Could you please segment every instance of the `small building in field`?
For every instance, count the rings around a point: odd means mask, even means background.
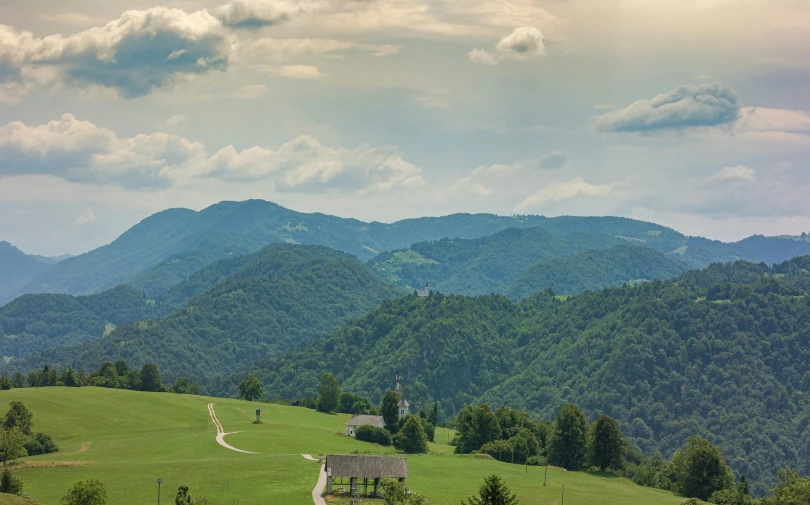
[[[346,434],[350,436],[355,436],[356,430],[361,426],[368,425],[380,428],[385,428],[384,420],[382,416],[364,415],[356,415],[346,422]]]
[[[395,478],[403,483],[408,476],[408,463],[406,458],[401,458],[378,456],[343,455],[327,455],[324,470],[327,476],[326,494],[332,494],[334,485],[349,485],[348,492],[353,495],[359,494],[359,480],[363,480],[364,494],[368,495],[369,478],[373,481],[374,494],[378,496],[380,480],[384,478]]]

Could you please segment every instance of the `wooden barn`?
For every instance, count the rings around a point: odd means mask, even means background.
[[[378,495],[380,480],[384,478],[394,478],[402,482],[408,477],[408,464],[406,458],[375,456],[347,455],[327,455],[324,470],[327,474],[326,494],[332,494],[334,486],[348,485],[348,491],[353,495],[359,492],[360,479],[363,481],[364,494],[368,495],[369,480],[373,481],[373,494]]]

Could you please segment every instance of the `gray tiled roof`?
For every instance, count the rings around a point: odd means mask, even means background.
[[[346,426],[360,426],[365,425],[380,426],[383,422],[383,416],[361,415],[356,415],[350,419],[346,422]]]
[[[398,458],[378,456],[343,455],[327,455],[325,467],[332,477],[382,478],[408,478],[408,466],[406,458]]]

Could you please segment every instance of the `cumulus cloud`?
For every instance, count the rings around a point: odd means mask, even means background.
[[[121,139],[113,132],[66,114],[60,120],[32,127],[16,122],[0,127],[0,177],[18,175],[52,175],[75,183],[109,184],[130,189],[141,189],[167,187],[180,180],[211,178],[235,181],[272,180],[279,190],[302,192],[341,190],[354,190],[362,192],[386,191],[396,187],[408,187],[422,184],[421,168],[405,160],[395,147],[372,147],[364,144],[354,149],[327,147],[310,136],[299,136],[276,150],[258,146],[239,151],[230,145],[209,156],[204,145],[179,136],[162,133],[143,134]]]
[[[65,114],[60,120],[52,121],[45,125],[30,127],[20,122],[12,122],[0,128],[0,176],[17,175],[51,174],[72,182],[102,184],[114,184],[122,187],[135,188],[165,187],[171,184],[166,174],[167,168],[187,163],[204,156],[204,146],[176,136],[160,133],[141,135],[124,139],[118,138],[114,132],[85,121],[80,121],[70,114]]]
[[[526,26],[517,28],[509,35],[500,40],[496,45],[496,49],[501,56],[523,61],[542,56],[546,54],[541,31],[537,28],[532,26]]]
[[[353,150],[325,146],[311,136],[302,135],[275,150],[259,147],[238,151],[230,145],[214,154],[202,169],[203,173],[197,175],[214,176],[227,180],[248,181],[266,179],[273,176],[278,190],[301,192],[319,191],[358,190],[365,193],[388,190],[397,187],[417,186],[423,183],[420,168],[404,160],[395,148],[363,145]]]
[[[84,211],[77,217],[73,223],[74,226],[80,226],[89,223],[94,222],[96,219],[95,213],[91,207],[86,207]]]
[[[488,65],[497,65],[498,61],[495,57],[486,51],[481,49],[473,49],[468,53],[468,57],[469,61],[475,64]]]
[[[495,45],[495,55],[481,49],[474,49],[468,53],[468,59],[473,63],[487,65],[497,65],[502,59],[511,59],[519,61],[526,61],[546,55],[542,32],[537,27],[531,26],[525,26],[516,28],[508,35],[504,37]]]
[[[682,85],[669,92],[660,94],[653,98],[640,100],[624,108],[609,112],[594,119],[593,126],[595,130],[606,132],[619,132],[648,134],[666,131],[676,131],[701,127],[716,127],[732,124],[737,120],[741,105],[737,93],[731,88],[715,83],[698,85]]]
[[[547,170],[554,170],[562,168],[568,164],[567,154],[561,151],[552,151],[538,158],[520,161],[510,164],[497,164],[477,167],[467,175],[453,183],[449,189],[450,193],[462,192],[477,196],[488,197],[496,192],[501,193],[505,190],[517,187],[515,178],[520,176],[521,184],[534,178],[532,176]]]
[[[746,181],[751,182],[756,180],[755,172],[752,168],[742,165],[732,166],[726,167],[707,179],[711,182],[718,181],[730,181],[728,180]]]
[[[516,206],[516,211],[526,211],[539,208],[545,204],[563,201],[579,196],[598,197],[609,197],[614,191],[614,184],[597,185],[588,183],[581,177],[577,177],[569,181],[558,183],[550,184],[544,187],[535,193],[527,197]]]
[[[313,0],[308,2],[293,0],[235,0],[215,8],[214,13],[225,26],[244,29],[256,29],[279,24],[285,22],[298,15],[314,11],[321,3]]]
[[[123,97],[130,98],[141,96],[169,83],[176,75],[198,75],[227,68],[230,48],[226,31],[218,20],[204,10],[189,14],[179,9],[156,7],[143,11],[127,11],[117,20],[67,36],[57,34],[38,39],[28,32],[17,32],[8,27],[0,27],[0,60],[4,68],[11,69],[18,81],[24,68],[50,68],[56,70],[67,81],[83,86],[102,86],[116,89]]]

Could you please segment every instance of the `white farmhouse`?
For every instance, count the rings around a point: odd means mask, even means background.
[[[350,436],[355,436],[356,431],[360,426],[369,425],[380,428],[384,428],[384,421],[382,416],[362,415],[356,415],[346,422],[346,434]]]

